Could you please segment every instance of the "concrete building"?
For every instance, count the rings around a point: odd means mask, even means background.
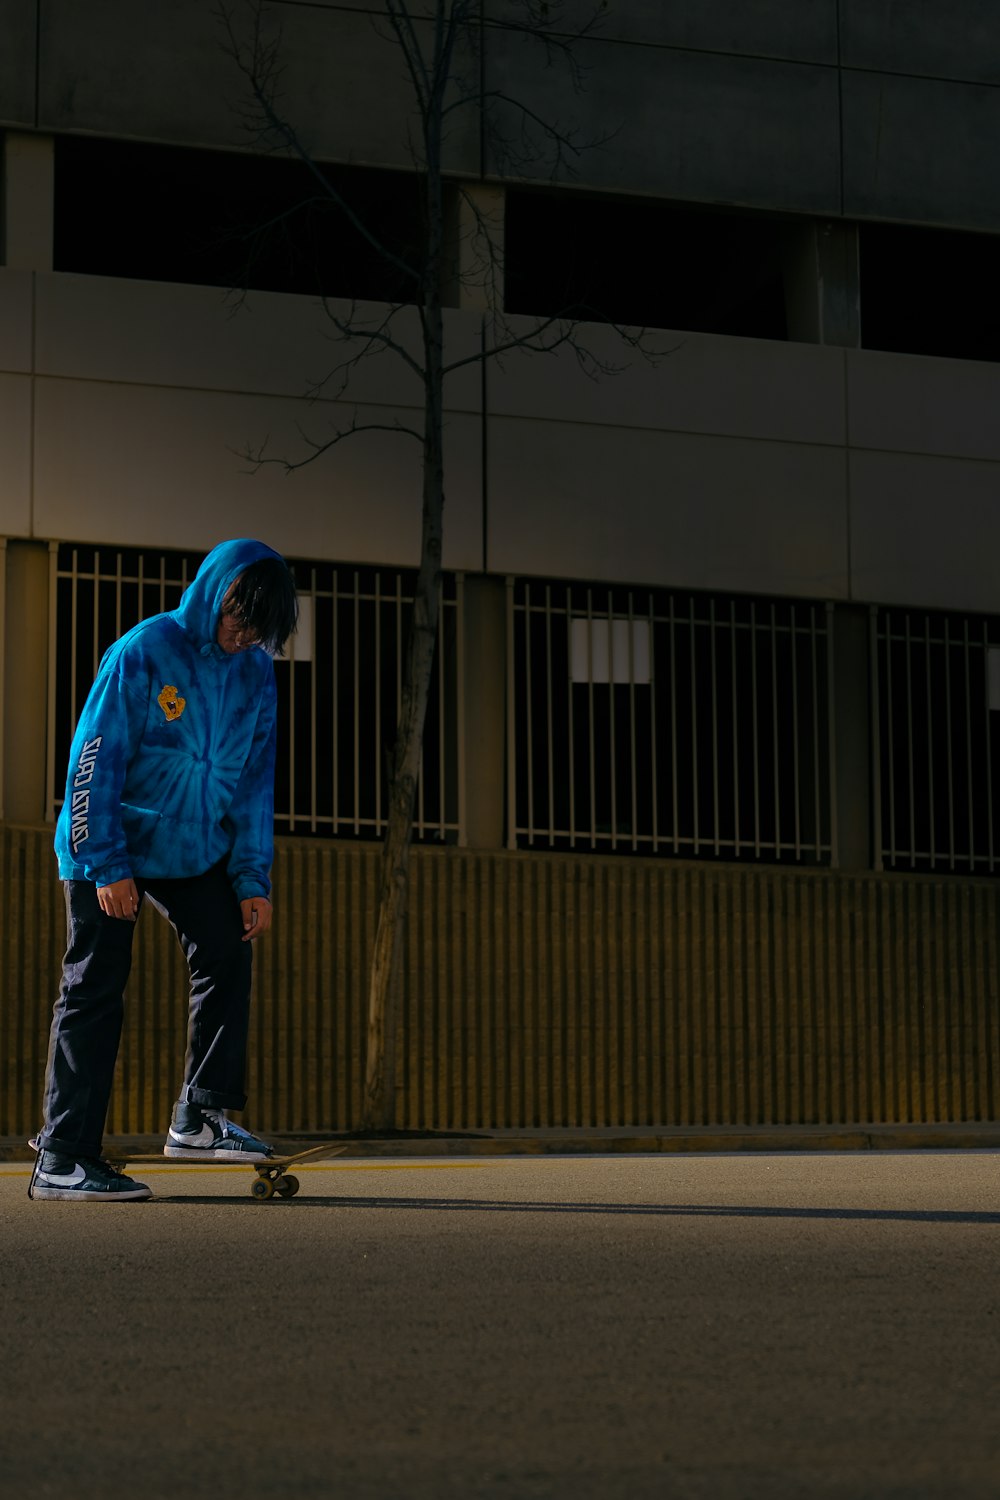
[[[461,367],[447,385],[446,597],[409,919],[397,1118],[406,1127],[996,1119],[1000,1073],[997,934],[1000,552],[1000,349],[999,14],[982,0],[895,7],[864,0],[620,0],[573,50],[578,78],[502,24],[516,7],[496,1],[477,24],[470,64],[478,92],[445,141],[447,172],[503,242],[505,314],[516,328],[569,311],[591,355],[619,372],[594,378],[569,349]],[[307,615],[293,662],[278,666],[286,706],[279,780],[278,932],[259,958],[253,1118],[284,1129],[347,1128],[358,1113],[364,972],[407,581],[419,547],[419,465],[412,443],[383,431],[353,438],[306,468],[248,470],[246,448],[292,457],[357,415],[382,427],[419,421],[421,384],[391,356],[361,364],[345,393],[325,379],[340,357],[319,294],[337,314],[359,299],[375,321],[407,290],[343,221],[304,213],[298,168],[246,143],[237,112],[243,86],[210,8],[191,0],[0,0],[3,243],[0,282],[0,696],[2,706],[0,1134],[33,1125],[61,943],[61,901],[49,844],[73,721],[101,650],[135,617],[171,605],[202,553],[226,535],[259,535],[295,561]],[[284,104],[315,158],[403,261],[414,232],[412,105],[376,4],[277,1]],[[157,1129],[170,1102],[186,1004],[175,954],[146,918],[112,1129]],[[592,144],[564,170],[493,108],[512,97]],[[482,291],[457,281],[445,321],[449,358],[476,354],[489,313]],[[661,359],[636,358],[617,325],[646,326]]]

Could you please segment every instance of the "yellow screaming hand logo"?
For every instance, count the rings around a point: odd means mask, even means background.
[[[178,695],[176,687],[172,685],[165,685],[158,696],[157,701],[164,713],[167,720],[172,721],[178,719],[184,711],[186,704],[186,699]]]

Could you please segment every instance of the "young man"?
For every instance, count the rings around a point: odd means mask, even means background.
[[[147,619],[125,634],[105,655],[76,729],[55,843],[67,904],[68,944],[52,1028],[42,1129],[30,1197],[109,1202],[151,1197],[150,1190],[102,1162],[101,1145],[123,1021],[123,993],[130,967],[134,923],[145,898],[173,924],[190,969],[190,1023],[184,1079],[163,1152],[182,1159],[266,1159],[272,1148],[229,1120],[225,1111],[244,1107],[252,942],[270,927],[276,691],[272,661],[296,626],[297,604],[294,582],[282,557],[257,540],[225,541],[208,554],[176,610]]]

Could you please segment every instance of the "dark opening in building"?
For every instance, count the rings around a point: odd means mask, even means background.
[[[505,241],[506,305],[509,312],[543,316],[561,315],[587,320],[774,339],[787,338],[782,262],[784,225],[780,219],[686,207],[649,200],[623,200],[579,194],[519,190],[508,192]]]
[[[416,174],[324,165],[322,170],[351,213],[330,198],[305,164],[287,159],[105,139],[61,137],[55,143],[54,269],[110,276],[397,302],[414,301],[418,282],[405,268],[417,269],[421,240],[420,181]],[[352,221],[352,215],[366,227],[370,240]]]
[[[889,225],[860,225],[861,345],[869,349],[977,360],[1000,360],[1000,236]]]

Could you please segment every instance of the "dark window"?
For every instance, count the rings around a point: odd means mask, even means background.
[[[881,853],[886,869],[994,874],[1000,866],[1000,671],[995,670],[1000,652],[1000,619],[885,608],[878,613],[876,699]]]
[[[687,208],[661,202],[611,199],[589,195],[512,191],[507,196],[505,244],[505,279],[507,311],[540,316],[562,315],[586,320],[774,339],[787,338],[782,262],[784,225],[776,219]]]
[[[648,853],[721,860],[827,863],[830,857],[826,610],[822,604],[712,596],[644,589],[517,580],[513,598],[515,841],[521,847]]]
[[[887,225],[860,225],[861,338],[863,347],[878,350],[978,360],[1000,360],[1000,236]]]
[[[330,199],[305,165],[285,159],[103,139],[61,137],[56,140],[54,262],[57,270],[112,276],[397,302],[414,301],[417,284],[395,261],[376,251],[343,209]],[[378,244],[406,266],[415,266],[421,241],[420,179],[414,174],[324,165],[323,172]]]

